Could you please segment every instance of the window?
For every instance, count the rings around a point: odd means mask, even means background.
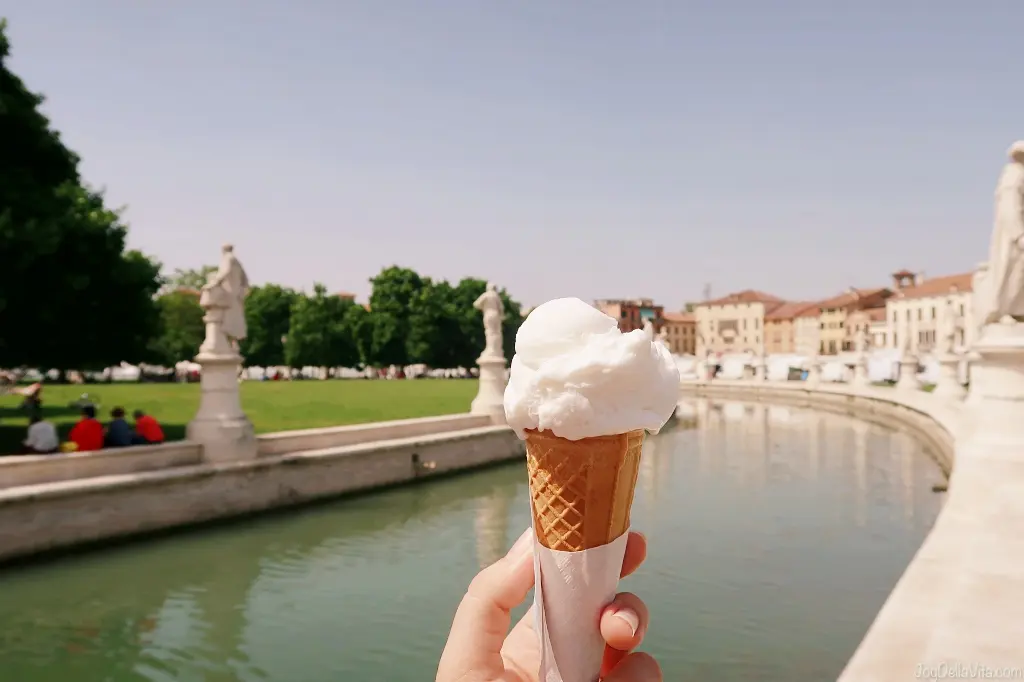
[[[893,335],[893,346],[896,347],[898,346],[898,334],[894,332]]]
[[[936,307],[932,305],[931,310],[931,319],[934,320],[936,319]]]
[[[747,321],[745,318],[742,322],[742,329],[745,330],[747,329]]]
[[[906,320],[909,322],[911,319],[911,312],[908,308],[906,311]]]
[[[963,303],[962,302],[959,306],[959,312],[960,316],[964,316],[965,312],[965,308]]]
[[[759,329],[760,327],[760,319],[758,318],[757,317],[754,321],[754,327],[755,329]]]
[[[918,308],[917,313],[917,320],[920,321],[923,319],[923,312],[921,308]]]
[[[892,322],[895,323],[897,322],[897,312],[894,310],[892,314]]]

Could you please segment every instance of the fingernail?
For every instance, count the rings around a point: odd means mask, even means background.
[[[528,551],[532,551],[533,545],[533,528],[528,528],[517,540],[507,554],[506,559],[513,561],[525,555]]]
[[[640,531],[631,531],[634,533],[639,536],[646,542],[647,539],[646,534]]]
[[[638,627],[639,629],[639,616],[631,609],[627,608],[623,608],[611,614],[615,617],[619,618],[628,625],[631,631],[631,635],[635,637]]]

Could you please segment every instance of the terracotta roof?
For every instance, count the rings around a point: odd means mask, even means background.
[[[818,303],[819,308],[841,308],[852,304],[859,300],[879,294],[887,290],[882,286],[881,288],[865,289],[860,289],[854,288],[834,297],[822,301]]]
[[[901,278],[902,277],[914,277],[915,273],[905,269],[892,273],[893,277]]]
[[[703,302],[697,305],[710,306],[743,303],[784,303],[782,299],[767,293],[749,289],[733,293],[721,298]]]
[[[357,296],[353,293],[347,292],[338,292],[334,295],[339,298],[354,300]]]
[[[886,307],[876,307],[863,310],[861,312],[865,314],[870,321],[886,321]]]
[[[663,313],[663,319],[667,322],[684,323],[691,322],[695,322],[695,316],[691,313]]]
[[[960,292],[972,292],[972,286],[973,272],[958,274],[945,276],[928,279],[917,285],[907,287],[897,292],[896,296],[902,299],[908,299],[938,296],[949,294],[955,289]]]
[[[765,316],[766,320],[787,320],[802,316],[801,313],[810,310],[816,317],[818,313],[817,304],[812,302],[802,301],[786,302],[781,305],[776,307],[769,313]]]

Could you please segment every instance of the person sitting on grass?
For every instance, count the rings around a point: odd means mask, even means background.
[[[99,450],[103,448],[104,440],[103,427],[95,418],[95,406],[87,405],[81,409],[81,418],[72,429],[69,435],[69,440],[75,444],[75,450],[81,452]]]
[[[126,447],[141,443],[142,439],[135,432],[127,422],[125,418],[125,410],[120,407],[115,407],[111,412],[111,421],[106,429],[105,447]]]
[[[141,410],[136,409],[133,414],[135,422],[135,431],[141,438],[145,444],[160,444],[164,442],[164,434],[160,425],[152,416],[147,415]]]
[[[30,424],[27,431],[27,436],[23,443],[25,454],[49,454],[57,452],[59,447],[59,438],[54,423],[44,420],[39,414],[33,414],[30,418]]]

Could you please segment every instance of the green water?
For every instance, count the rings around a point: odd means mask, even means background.
[[[0,572],[0,682],[378,682],[431,681],[455,608],[467,583],[481,566],[496,559],[529,523],[524,467],[509,466],[250,521],[141,542]],[[634,527],[645,532],[650,544],[649,560],[622,587],[645,597],[652,610],[652,624],[644,648],[660,660],[668,680],[800,682],[835,679],[933,522],[943,499],[929,490],[941,478],[937,468],[909,436],[842,417],[774,406],[692,404],[699,427],[678,426],[647,442],[634,507]]]

